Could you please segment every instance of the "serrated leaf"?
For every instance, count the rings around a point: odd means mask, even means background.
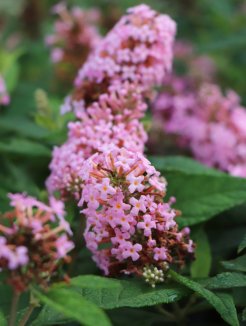
[[[245,234],[243,239],[238,248],[238,253],[242,252],[246,247],[246,234]]]
[[[246,275],[240,273],[226,272],[217,275],[213,277],[206,280],[203,280],[199,282],[207,288],[210,289],[223,289],[239,287],[246,287]]]
[[[233,260],[227,261],[225,261],[221,262],[223,266],[227,269],[239,271],[246,272],[246,254],[241,256]]]
[[[141,307],[150,306],[163,303],[168,303],[175,302],[190,293],[183,287],[177,284],[169,284],[159,285],[154,289],[153,289],[142,281],[134,280],[129,281],[125,280],[108,279],[103,277],[95,276],[81,276],[71,280],[71,285],[81,294],[87,299],[99,306],[106,309],[110,309],[122,307]]]
[[[88,301],[79,294],[67,288],[54,287],[46,293],[43,293],[38,290],[33,290],[34,295],[42,302],[66,316],[75,320],[86,326],[94,326],[100,322],[99,326],[107,326],[111,325],[110,321],[106,315],[102,310],[92,303]]]
[[[195,259],[191,266],[191,276],[194,278],[201,278],[206,277],[208,276],[210,271],[212,258],[211,255],[211,251],[209,241],[207,236],[206,233],[203,228],[198,228],[195,233],[193,232],[191,237],[196,244],[195,255]]]
[[[210,291],[205,288],[200,284],[180,275],[174,271],[170,271],[170,274],[174,280],[186,286],[205,299],[209,304],[213,306],[216,311],[220,314],[221,318],[225,320],[228,324],[234,326],[238,326],[239,324],[236,309],[233,300],[231,296],[226,294],[216,294]]]
[[[168,181],[168,195],[176,197],[177,201],[175,206],[182,211],[182,217],[177,220],[181,227],[196,224],[207,221],[219,213],[246,202],[246,179],[237,178],[205,168],[201,165],[193,162],[190,167],[190,160],[187,166],[187,159],[161,158],[159,164],[156,165]],[[163,163],[163,168],[160,167]]]

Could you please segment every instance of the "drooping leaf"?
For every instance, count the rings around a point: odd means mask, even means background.
[[[57,287],[57,288],[54,287],[46,293],[43,293],[38,290],[33,290],[35,296],[42,302],[66,316],[73,319],[86,326],[92,326],[96,325],[100,320],[100,325],[105,326],[111,325],[110,321],[106,315],[102,310],[92,303],[84,298],[79,294],[69,289]]]
[[[246,180],[244,179],[237,178],[206,168],[199,164],[189,160],[187,165],[187,159],[179,158],[160,158],[160,162],[158,164],[156,160],[152,160],[168,181],[168,196],[175,196],[177,200],[176,207],[182,211],[182,217],[177,221],[181,226],[192,225],[207,221],[219,213],[246,202]]]
[[[233,300],[231,296],[226,294],[216,294],[205,288],[205,287],[198,283],[185,277],[180,275],[174,271],[170,271],[170,274],[174,280],[186,286],[202,297],[220,314],[221,318],[225,320],[229,325],[235,326],[239,326],[236,309]]]
[[[245,275],[241,273],[230,272],[226,272],[217,275],[213,277],[206,280],[200,281],[199,283],[203,284],[206,288],[211,289],[222,289],[240,287],[246,287],[246,275]]]
[[[71,280],[71,285],[87,299],[93,302],[103,308],[110,309],[122,307],[141,307],[150,306],[158,304],[175,302],[185,296],[189,293],[185,287],[175,284],[169,284],[159,285],[154,289],[153,289],[142,281],[132,280],[131,281],[125,280],[108,279],[103,277],[95,276],[81,276]]]
[[[197,231],[192,233],[192,238],[196,244],[195,255],[195,259],[191,266],[191,276],[194,278],[200,278],[207,277],[209,274],[211,266],[211,259],[212,261],[210,245],[208,238],[203,228],[199,228],[196,230]]]
[[[227,261],[223,261],[222,264],[226,269],[238,271],[246,272],[246,254],[241,256],[233,260]]]

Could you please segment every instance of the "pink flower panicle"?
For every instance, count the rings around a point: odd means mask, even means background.
[[[180,213],[171,207],[171,202],[175,201],[171,198],[170,202],[164,202],[167,183],[142,154],[122,149],[116,149],[99,154],[95,154],[85,162],[81,177],[85,181],[79,206],[83,206],[82,212],[86,215],[86,223],[85,238],[88,249],[93,253],[93,258],[106,275],[118,275],[119,273],[134,274],[142,276],[153,286],[158,282],[164,280],[164,273],[170,264],[184,265],[185,258],[193,254],[193,244],[189,237],[188,227],[179,233],[175,219]],[[157,270],[155,282],[148,271],[153,271],[155,267]]]
[[[179,146],[189,149],[194,157],[206,165],[220,169],[236,176],[246,177],[246,110],[240,104],[240,99],[234,91],[228,91],[224,96],[218,86],[213,84],[203,84],[197,92],[192,94],[187,91],[170,97],[168,102],[168,96],[163,95],[158,100],[156,104],[156,111],[158,111],[158,119],[162,121],[164,130],[166,134],[176,135]]]
[[[5,106],[9,104],[10,102],[10,98],[8,94],[5,82],[3,78],[0,73],[0,107],[1,105]]]
[[[64,218],[64,204],[54,198],[50,198],[50,204],[49,206],[32,197],[27,196],[24,194],[9,194],[10,204],[14,209],[0,216],[0,270],[8,272],[8,283],[18,292],[23,292],[31,283],[37,283],[45,288],[48,285],[51,274],[54,274],[61,264],[70,261],[68,252],[72,250],[75,245],[68,239],[72,234],[70,227]]]
[[[72,193],[77,198],[80,193],[82,184],[77,172],[81,167],[82,162],[93,154],[116,146],[137,151],[143,152],[147,136],[142,125],[139,120],[144,114],[147,108],[145,101],[145,96],[153,91],[154,86],[160,84],[166,71],[170,70],[172,57],[172,45],[175,32],[175,23],[167,16],[158,14],[147,6],[141,5],[128,10],[128,12],[104,39],[100,43],[80,71],[76,80],[76,88],[74,94],[66,99],[62,109],[62,114],[73,110],[78,121],[68,124],[69,136],[67,142],[59,148],[55,148],[50,166],[51,174],[47,182],[48,192],[59,190],[63,197]]]
[[[64,65],[64,74],[67,70],[68,65],[72,70],[72,79],[74,76],[77,71],[86,60],[88,56],[95,48],[101,38],[96,26],[99,22],[100,18],[100,14],[97,9],[83,10],[78,7],[74,7],[69,10],[64,3],[60,3],[53,7],[53,13],[59,16],[58,17],[54,26],[54,33],[46,37],[46,43],[51,49],[51,59],[56,64],[58,63]]]
[[[101,42],[84,66],[81,68],[75,81],[76,89],[73,98],[83,100],[86,106],[97,99],[99,95],[107,92],[108,87],[114,84],[120,84],[127,81],[131,83],[137,83],[142,92],[148,95],[153,93],[153,87],[160,84],[166,72],[170,71],[172,62],[172,47],[176,29],[175,23],[169,16],[159,14],[146,5],[140,5],[128,10],[126,16],[125,14],[115,26]]]
[[[109,94],[105,94],[99,98],[98,102],[93,104],[86,110],[80,108],[78,114],[79,120],[68,124],[69,133],[67,142],[60,147],[56,147],[53,152],[53,158],[50,164],[51,174],[47,181],[47,187],[50,193],[59,190],[63,198],[66,198],[69,194],[73,194],[77,199],[81,192],[82,182],[79,176],[79,171],[82,169],[84,160],[88,158],[95,153],[104,151],[104,150],[115,146],[133,150],[143,152],[147,136],[142,125],[138,120],[146,106],[141,100],[139,93],[129,84],[125,84],[125,89],[120,89],[113,87]]]

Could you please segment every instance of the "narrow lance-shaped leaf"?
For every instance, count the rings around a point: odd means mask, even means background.
[[[237,271],[246,272],[246,254],[241,256],[240,256],[233,260],[227,261],[223,261],[222,264],[226,269],[233,270]]]
[[[37,290],[33,290],[34,295],[42,302],[46,304],[64,315],[79,322],[83,325],[88,326],[93,326],[97,325],[99,320],[101,326],[110,326],[111,324],[108,318],[104,312],[98,307],[92,303],[88,301],[79,294],[69,289],[57,287],[56,289],[55,287],[46,293],[43,293]]]
[[[159,285],[154,289],[142,281],[132,279],[131,281],[110,279],[96,276],[81,276],[71,280],[71,284],[75,290],[82,294],[87,299],[93,302],[103,308],[110,309],[122,307],[141,307],[150,306],[163,303],[169,303],[174,302],[189,294],[189,291],[184,287],[177,284],[169,284]]]
[[[224,272],[226,273],[222,273],[215,276],[214,277],[199,281],[200,284],[209,289],[223,289],[240,287],[246,287],[246,275],[241,273],[231,272]]]
[[[220,314],[221,318],[225,320],[228,324],[234,326],[238,326],[239,324],[236,309],[233,300],[231,296],[226,294],[215,294],[212,292],[206,289],[200,284],[180,275],[173,271],[170,271],[170,274],[174,280],[186,286],[205,299],[212,306],[213,306],[216,311]]]

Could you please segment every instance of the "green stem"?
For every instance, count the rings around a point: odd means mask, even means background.
[[[8,325],[11,326],[15,326],[16,318],[16,317],[18,306],[20,295],[19,293],[15,291],[13,296],[11,305],[10,316]]]
[[[28,308],[24,315],[19,324],[19,326],[25,326],[31,315],[36,306],[36,305],[31,304]]]

